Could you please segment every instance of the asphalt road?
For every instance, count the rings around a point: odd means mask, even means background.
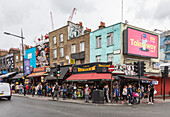
[[[163,103],[151,105],[144,104],[131,106],[125,105],[104,106],[98,105],[99,106],[93,105],[84,105],[69,103],[52,101],[42,100],[31,99],[22,97],[12,97],[12,101],[8,101],[3,99],[0,100],[0,117],[170,117],[170,103]]]

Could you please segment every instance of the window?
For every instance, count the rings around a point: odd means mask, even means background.
[[[84,42],[80,42],[80,52],[84,51]]]
[[[108,33],[107,36],[107,46],[112,45],[113,45],[113,31],[112,33]]]
[[[64,48],[60,48],[60,57],[64,57]]]
[[[16,57],[16,62],[18,62],[18,54]]]
[[[101,55],[97,56],[96,57],[96,62],[101,62]]]
[[[101,36],[97,36],[99,37],[96,37],[96,48],[101,48]]]
[[[20,61],[23,61],[23,56],[21,54],[20,59]]]
[[[53,53],[54,51],[53,55],[54,53],[54,59],[57,58],[57,49],[54,49]]]
[[[113,62],[113,54],[108,54],[107,57],[108,62]]]
[[[53,43],[56,44],[56,36],[54,36],[53,39]]]
[[[71,53],[76,53],[76,45],[74,44],[72,44],[71,49]]]
[[[28,59],[31,59],[32,57],[32,53],[29,53],[28,55]]]
[[[60,34],[60,42],[63,42],[63,34]]]

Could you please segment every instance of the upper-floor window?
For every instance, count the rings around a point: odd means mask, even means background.
[[[107,35],[107,46],[112,45],[113,45],[113,32],[109,33]]]
[[[20,61],[23,61],[23,57],[24,56],[20,55]]]
[[[60,42],[63,42],[63,34],[60,34]]]
[[[57,49],[54,49],[53,53],[54,51],[53,55],[54,53],[54,59],[57,58]]]
[[[53,39],[53,43],[56,44],[56,36],[54,36]]]
[[[18,54],[16,57],[16,62],[18,62]]]
[[[60,57],[64,57],[64,48],[62,48],[64,47],[60,48]]]
[[[99,37],[96,37],[96,48],[101,48],[101,36],[97,36]]]
[[[96,57],[96,62],[101,62],[101,55],[97,56]]]
[[[107,57],[108,62],[113,62],[113,54],[108,54]]]
[[[74,44],[72,44],[71,49],[71,53],[76,53],[76,45]]]
[[[84,51],[84,42],[80,42],[80,52]]]

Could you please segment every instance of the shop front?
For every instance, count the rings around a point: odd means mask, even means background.
[[[3,82],[11,83],[11,79],[14,75],[15,77],[16,72],[10,72],[8,73],[7,73],[3,75],[0,76],[0,81]]]
[[[95,89],[99,89],[103,90],[104,85],[106,84],[110,85],[111,78],[111,74],[108,70],[108,68],[112,63],[99,62],[97,63],[93,63],[80,65],[76,65],[72,67],[72,75],[66,79],[67,82],[73,85],[75,84],[77,87],[77,93],[78,97],[83,97],[83,91],[85,87],[86,84],[88,84],[88,85],[91,90],[95,88]]]

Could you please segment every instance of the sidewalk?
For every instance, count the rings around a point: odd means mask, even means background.
[[[89,102],[90,103],[85,103],[83,99],[75,99],[77,100],[66,98],[68,99],[64,100],[61,98],[60,97],[58,102],[74,103],[77,104],[84,104],[99,105],[111,105],[109,106],[114,105],[126,105],[128,104],[123,104],[119,103],[121,104],[112,103],[108,103],[100,104],[92,103],[91,99]],[[25,96],[22,94],[23,95],[19,94],[14,93],[16,94],[12,94],[12,96],[15,96],[28,98],[33,99],[44,100],[57,101],[56,98],[53,100],[52,97],[43,97],[45,96],[40,97],[39,98],[36,94],[33,98],[32,95],[27,95]],[[165,103],[170,102],[170,99],[166,99],[164,102],[163,99],[155,99],[155,103],[157,104],[158,103]],[[141,99],[141,104],[147,104],[147,101],[149,100],[145,99]]]

